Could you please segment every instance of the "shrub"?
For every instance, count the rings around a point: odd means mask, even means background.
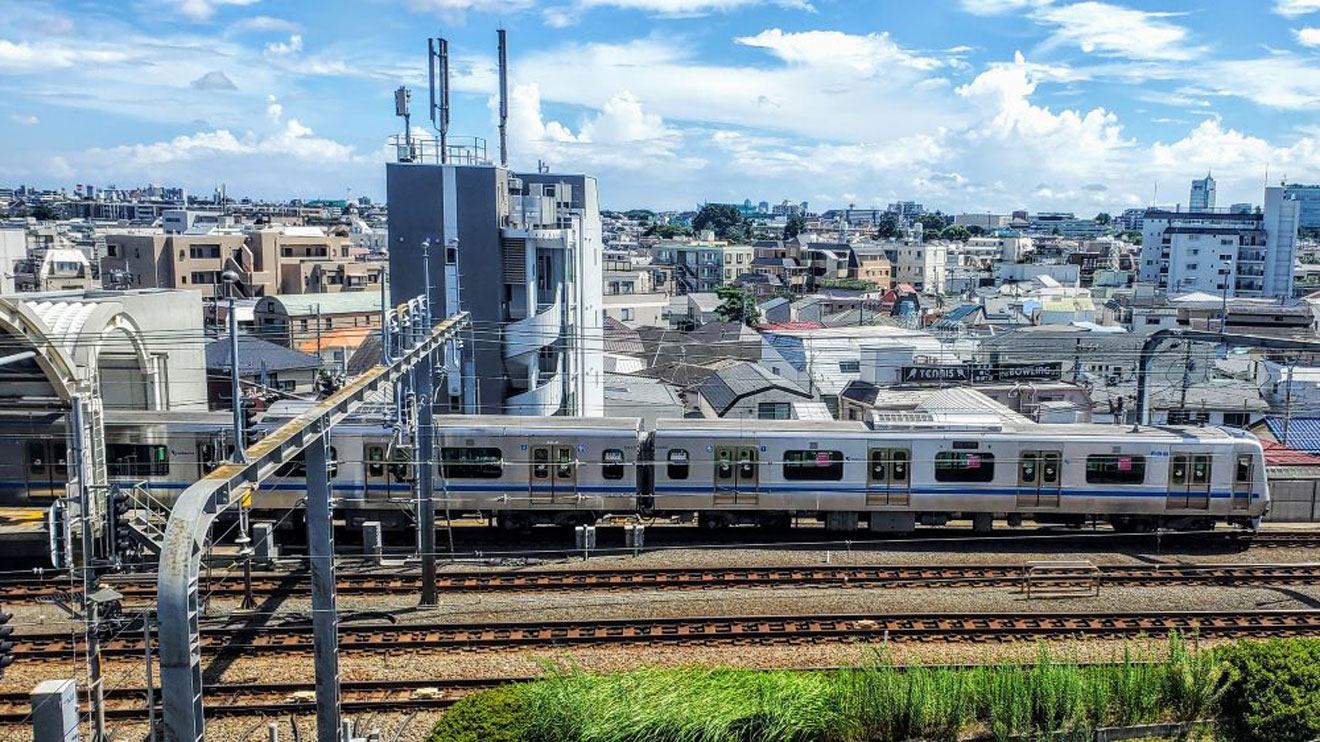
[[[521,686],[506,686],[480,692],[463,698],[448,709],[433,729],[428,742],[520,742],[524,739],[528,716],[527,700]]]
[[[1222,703],[1222,717],[1229,735],[1243,742],[1302,742],[1320,737],[1320,640],[1271,640],[1266,642],[1247,641],[1225,647],[1216,652],[1230,667],[1231,681]]]

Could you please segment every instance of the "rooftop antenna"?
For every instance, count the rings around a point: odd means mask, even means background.
[[[439,136],[439,152],[441,165],[448,161],[447,148],[447,138],[450,120],[450,103],[449,90],[450,86],[448,44],[447,40],[441,37],[428,39],[428,75],[430,95],[430,119]]]
[[[507,47],[506,30],[501,28],[497,30],[498,40],[499,92],[499,135],[500,161],[501,167],[507,167],[508,163],[506,128],[508,113],[507,64]]]

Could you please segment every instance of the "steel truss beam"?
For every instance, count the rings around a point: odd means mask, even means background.
[[[306,462],[309,474],[315,459],[324,461],[325,436],[331,428],[353,412],[374,392],[403,378],[412,367],[432,368],[450,338],[469,323],[470,317],[465,311],[445,320],[389,364],[373,366],[340,390],[246,449],[246,463],[230,462],[222,465],[184,491],[169,516],[159,563],[158,608],[161,679],[166,742],[200,742],[204,739],[201,654],[200,650],[198,574],[205,540],[214,519],[310,444],[313,451]],[[310,515],[318,515],[317,532],[322,531],[328,511],[328,486],[321,486],[308,497],[325,497],[325,503],[309,503]],[[314,583],[333,582],[333,572],[314,575]],[[334,739],[339,730],[318,730],[319,740]],[[323,695],[322,684],[331,681],[318,676],[318,703]],[[313,567],[317,567],[315,545]]]

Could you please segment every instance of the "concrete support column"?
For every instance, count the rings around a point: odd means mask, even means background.
[[[436,464],[434,437],[433,388],[434,364],[432,355],[419,362],[417,380],[417,480],[419,493],[417,514],[422,570],[422,588],[421,605],[432,606],[437,605],[436,579],[437,575],[436,562],[434,475]]]
[[[305,450],[307,496],[306,521],[312,588],[315,684],[317,708],[317,742],[339,742],[341,717],[338,655],[337,610],[331,494],[329,483],[329,449],[327,431],[318,420],[311,431],[315,436]]]

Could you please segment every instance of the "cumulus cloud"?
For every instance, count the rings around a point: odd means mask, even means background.
[[[1093,0],[1065,5],[1040,9],[1034,16],[1038,22],[1057,26],[1050,43],[1074,45],[1087,53],[1122,56],[1136,59],[1177,60],[1191,59],[1198,51],[1187,46],[1188,32],[1182,27],[1164,20],[1174,14],[1139,11]]]
[[[872,74],[895,65],[921,70],[931,70],[943,65],[940,60],[919,55],[904,49],[894,42],[888,33],[877,33],[858,35],[835,31],[785,32],[777,28],[763,31],[757,35],[740,37],[734,40],[739,44],[766,49],[784,61],[795,64],[818,65],[842,65],[863,74]]]
[[[190,84],[191,88],[202,90],[236,90],[237,88],[227,75],[222,70],[214,70],[205,73],[200,77],[193,80]]]
[[[994,15],[1037,7],[1048,4],[1051,0],[961,0],[961,5],[965,11],[978,15]]]
[[[242,19],[231,24],[228,28],[229,33],[248,32],[282,32],[297,33],[301,31],[301,25],[296,22],[272,16],[259,15]]]
[[[1274,7],[1275,12],[1286,17],[1294,17],[1313,13],[1320,10],[1320,0],[1276,0]]]
[[[1306,27],[1294,30],[1294,36],[1297,42],[1304,46],[1313,47],[1320,46],[1320,28],[1312,27]]]
[[[259,0],[177,0],[173,3],[179,14],[191,20],[200,22],[210,20],[215,14],[219,6],[246,6],[254,4]]]
[[[274,42],[268,43],[265,47],[265,54],[275,56],[289,56],[294,55],[302,51],[303,47],[303,39],[302,35],[296,33],[289,36],[288,42]]]
[[[272,94],[267,96],[266,116],[272,123],[279,123],[282,117],[284,107],[280,104],[275,96]]]
[[[15,42],[0,38],[0,71],[19,72],[31,72],[70,67],[77,64],[107,64],[127,62],[133,59],[133,54],[124,49],[113,48],[103,44],[89,43],[72,44],[52,42]]]
[[[14,113],[9,115],[9,119],[15,123],[24,126],[33,126],[40,123],[39,117],[32,115],[27,115]]]

